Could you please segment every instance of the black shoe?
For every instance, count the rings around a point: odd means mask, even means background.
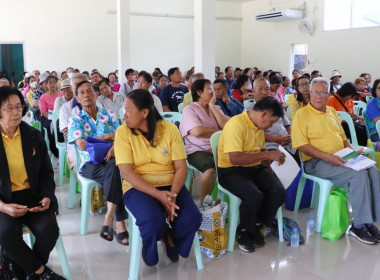
[[[377,227],[373,225],[373,226],[368,227],[367,225],[366,227],[368,231],[377,241],[378,242],[380,242],[380,232],[377,228]]]
[[[170,232],[168,231],[163,237],[161,241],[162,243],[164,253],[171,262],[178,262],[179,259],[179,255],[178,250],[175,246],[170,246],[169,242]]]
[[[259,248],[264,247],[265,243],[264,239],[261,234],[259,229],[257,228],[256,232],[252,235],[253,237],[253,242],[255,247]]]
[[[57,274],[51,270],[46,266],[45,265],[44,270],[41,274],[35,274],[36,278],[34,279],[45,280],[66,280],[65,278]]]
[[[245,230],[247,229],[242,229],[238,228],[236,234],[236,241],[238,242],[240,250],[244,251],[245,252],[254,252],[255,250],[253,239],[252,235]]]
[[[356,238],[360,241],[366,244],[374,245],[377,244],[377,241],[371,234],[367,229],[365,226],[363,228],[359,229],[357,229],[352,225],[349,230],[349,234]]]

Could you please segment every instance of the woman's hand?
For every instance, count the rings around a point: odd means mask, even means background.
[[[158,191],[156,198],[158,199],[165,208],[168,215],[168,218],[169,222],[174,220],[175,216],[176,218],[177,216],[176,210],[180,209],[178,205],[176,205],[176,198],[177,194],[173,192],[162,190],[164,191]]]
[[[211,104],[211,106],[215,105],[216,101],[216,96],[214,92],[210,93],[212,94],[212,97],[209,103],[209,107]]]
[[[114,146],[112,146],[108,151],[106,157],[104,159],[107,161],[114,158],[115,157],[114,152]]]
[[[28,206],[11,203],[9,204],[3,203],[1,209],[0,207],[0,211],[14,218],[18,218],[24,216],[29,210]]]
[[[45,197],[40,201],[38,202],[43,206],[34,207],[28,210],[31,212],[38,212],[47,211],[45,210],[49,209],[51,201],[50,198],[46,197]]]

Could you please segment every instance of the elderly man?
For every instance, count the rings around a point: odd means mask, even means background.
[[[102,229],[100,235],[104,239],[112,242],[114,233],[113,228],[113,220],[116,215],[116,238],[119,243],[123,245],[127,245],[129,236],[124,221],[127,217],[122,198],[122,190],[120,173],[115,163],[113,145],[109,150],[106,155],[103,163],[95,164],[90,161],[90,156],[87,150],[87,146],[86,137],[92,137],[110,142],[114,142],[115,133],[116,129],[119,125],[115,114],[107,111],[96,106],[96,96],[93,87],[89,81],[81,81],[76,88],[75,95],[82,106],[82,110],[77,114],[70,118],[68,136],[68,143],[73,144],[75,143],[78,147],[81,163],[79,172],[85,177],[96,181],[103,185],[107,202],[107,211]]]
[[[96,85],[100,91],[100,95],[98,96],[97,101],[103,108],[109,111],[113,111],[116,115],[120,123],[123,116],[119,116],[119,112],[123,105],[125,97],[124,95],[118,92],[116,93],[111,90],[108,79],[101,79]]]
[[[298,110],[293,121],[292,138],[293,144],[293,148],[297,148],[301,151],[304,162],[304,169],[306,173],[329,180],[336,185],[346,189],[351,202],[354,219],[354,224],[349,228],[349,233],[363,243],[375,245],[380,239],[380,232],[373,224],[373,222],[380,222],[380,180],[378,168],[373,167],[360,171],[356,171],[344,165],[344,160],[333,154],[346,147],[353,148],[347,140],[339,118],[336,112],[332,107],[326,106],[329,96],[329,81],[324,78],[316,78],[311,81],[310,103],[306,106]]]
[[[342,77],[338,70],[333,70],[331,74],[330,80],[331,80],[330,86],[330,90],[329,90],[332,95],[334,95],[337,91],[342,85],[340,83],[340,78]]]
[[[283,108],[279,102],[270,96],[257,102],[251,111],[247,111],[231,118],[226,124],[221,135],[218,148],[218,172],[219,183],[225,188],[242,200],[240,208],[240,224],[237,230],[236,238],[242,251],[249,252],[253,252],[256,247],[262,247],[265,243],[263,238],[260,233],[256,223],[260,222],[267,227],[271,227],[273,219],[278,209],[284,201],[285,193],[285,189],[279,180],[269,168],[270,161],[277,161],[281,164],[285,161],[285,156],[279,150],[267,151],[265,145],[264,130],[269,128],[281,118],[284,114]]]
[[[62,106],[66,103],[70,101],[73,97],[73,92],[71,89],[70,84],[70,80],[68,79],[64,79],[66,80],[62,80],[61,83],[60,92],[64,94],[63,95],[56,98],[54,105],[54,111],[59,111]]]
[[[226,81],[221,79],[216,79],[213,83],[214,92],[216,97],[216,105],[220,106],[224,114],[231,117],[239,114],[243,112],[244,108],[244,106],[236,99],[228,95],[229,90],[228,85]]]

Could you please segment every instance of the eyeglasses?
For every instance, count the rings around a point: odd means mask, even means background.
[[[18,105],[2,107],[4,111],[9,113],[13,112],[13,111],[15,108],[17,112],[21,112],[25,107],[26,106],[22,104],[18,104]]]
[[[312,94],[317,95],[317,94],[322,96],[326,96],[330,93],[328,92],[324,92],[310,91]]]
[[[301,83],[297,86],[301,87],[307,86],[311,85],[307,82],[303,83]]]

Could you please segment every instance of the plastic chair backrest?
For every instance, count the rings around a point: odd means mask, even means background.
[[[346,122],[349,128],[350,133],[351,137],[351,144],[354,146],[358,146],[358,143],[355,129],[353,121],[351,117],[348,113],[339,111],[337,111],[338,114],[341,121],[341,122],[344,121]]]
[[[377,121],[376,124],[376,129],[378,134],[380,135],[380,121]]]
[[[57,121],[58,123],[59,117],[59,111],[54,111],[52,117],[52,121],[53,129],[54,133],[55,143],[59,143],[58,140]]]
[[[363,114],[363,110],[365,110],[367,105],[367,104],[361,101],[354,101],[354,113],[359,116],[362,116]]]
[[[119,115],[122,122],[123,123],[125,123],[124,116],[124,107],[121,107],[119,111]]]
[[[291,119],[291,108],[290,104],[287,108],[287,114],[290,121]]]
[[[175,124],[177,122],[181,122],[182,116],[182,114],[177,112],[162,112],[160,113],[164,120]]]
[[[243,101],[244,108],[245,108],[249,105],[255,100],[253,99],[247,99]]]
[[[365,126],[368,140],[369,139],[371,139],[370,136],[369,130],[368,127],[368,122],[372,120],[369,120],[366,114],[366,110],[363,110],[363,115],[365,122]]]
[[[80,158],[79,154],[79,150],[78,150],[79,148],[76,143],[74,144],[75,148],[76,163],[76,167],[77,173],[79,173],[79,169],[80,161],[79,163]]]
[[[210,138],[210,141],[212,149],[213,156],[214,158],[215,165],[216,167],[218,163],[217,159],[218,161],[218,150],[217,152],[219,141],[222,131],[218,131],[214,133],[213,133]]]
[[[182,114],[183,108],[184,104],[183,106],[183,103],[180,103],[178,106],[178,112]]]

